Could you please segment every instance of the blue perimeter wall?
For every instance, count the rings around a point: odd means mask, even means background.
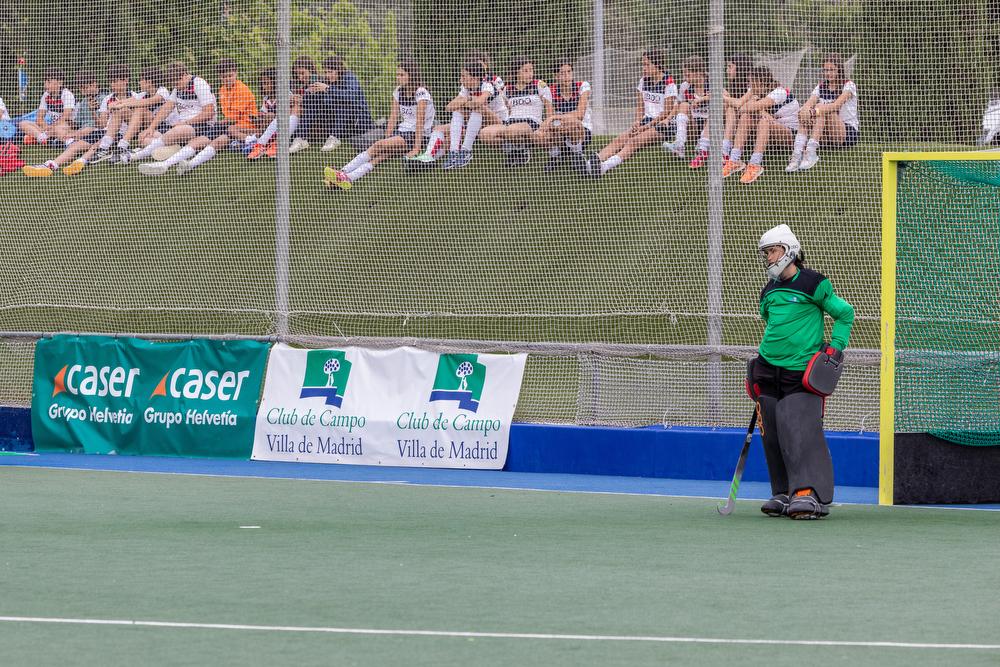
[[[560,473],[704,480],[730,480],[746,433],[744,429],[649,426],[641,428],[621,428],[562,425],[546,425],[515,423],[511,428],[508,458],[504,470],[515,472]],[[836,485],[878,487],[878,435],[873,433],[859,434],[827,431],[828,444],[833,458]],[[25,408],[0,407],[0,451],[33,451],[29,410]],[[767,481],[768,477],[759,435],[755,434],[743,479],[749,481]]]

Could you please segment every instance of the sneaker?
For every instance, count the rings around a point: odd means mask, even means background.
[[[278,141],[271,141],[267,147],[265,153],[267,157],[272,159],[276,159],[278,148]]]
[[[228,149],[235,152],[243,152],[244,142],[237,140],[233,140],[228,144]]]
[[[291,143],[289,149],[289,153],[293,154],[309,148],[310,145],[308,141],[300,137],[296,137]]]
[[[324,185],[328,188],[337,187],[343,190],[350,190],[353,184],[347,175],[342,171],[337,170],[331,167],[324,167]]]
[[[777,494],[761,505],[761,512],[772,517],[777,517],[786,515],[789,503],[789,496],[786,494]]]
[[[259,143],[254,144],[247,156],[247,160],[255,160],[265,155],[267,151],[271,144],[266,145]]]
[[[36,143],[36,140],[34,136],[25,133],[23,140],[23,145],[26,146],[32,145]]]
[[[119,152],[116,148],[108,148],[106,149],[98,149],[93,158],[91,159],[90,164],[98,164],[102,162],[115,160],[118,156]]]
[[[813,520],[823,518],[829,514],[829,507],[820,502],[811,489],[805,489],[797,492],[791,499],[787,508],[787,515],[791,518],[797,520]]]
[[[67,176],[73,176],[78,174],[83,171],[87,163],[82,160],[83,159],[78,159],[62,169],[62,173]]]
[[[330,135],[325,142],[321,148],[321,152],[329,152],[333,151],[340,146],[341,140],[335,136]]]
[[[450,169],[454,168],[459,160],[459,156],[462,151],[449,151],[441,167],[443,169]]]
[[[154,162],[150,163],[144,163],[139,165],[138,168],[139,172],[148,176],[160,176],[165,174],[169,171],[170,165],[163,164],[162,162]]]
[[[25,165],[22,169],[22,173],[28,177],[48,177],[53,175],[53,170],[45,165]]]
[[[690,169],[698,169],[704,166],[707,161],[709,156],[707,151],[700,151],[694,157],[689,164]]]
[[[195,167],[190,160],[183,160],[176,165],[176,174],[179,176],[183,175],[189,172],[195,168]]]
[[[726,178],[736,173],[743,171],[747,166],[747,164],[739,160],[735,160],[730,158],[724,163],[722,171],[722,177]]]
[[[181,145],[171,145],[169,146],[165,146],[155,149],[152,154],[152,159],[156,162],[161,162],[166,160],[181,150]]]
[[[685,148],[684,144],[679,144],[675,142],[663,142],[662,146],[664,150],[672,154],[681,159],[685,158]]]
[[[751,184],[761,176],[764,170],[763,166],[750,163],[752,164],[747,164],[744,172],[740,179],[741,184]]]
[[[820,159],[816,151],[806,151],[803,155],[803,157],[799,165],[799,171],[804,171],[812,168],[818,163]]]
[[[467,166],[471,163],[472,159],[472,150],[460,150],[458,153],[458,157],[455,162],[454,165],[455,168],[461,168]]]
[[[415,157],[409,159],[410,162],[415,163],[422,165],[430,165],[435,162],[435,158],[431,155],[425,152],[420,154]]]
[[[126,166],[132,162],[133,158],[133,153],[128,150],[121,150],[116,159],[115,163],[121,166]]]
[[[792,173],[798,171],[800,167],[803,157],[802,153],[795,153],[793,152],[791,156],[788,164],[784,170],[788,173]]]
[[[555,156],[550,155],[546,163],[543,168],[544,173],[551,173],[557,170],[562,164],[564,159],[562,153]]]

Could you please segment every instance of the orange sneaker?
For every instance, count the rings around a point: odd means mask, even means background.
[[[33,136],[29,134],[25,134],[23,141],[23,145],[27,146],[35,144],[37,140]]]
[[[273,141],[268,145],[266,153],[269,158],[276,158],[278,147],[278,141]]]
[[[747,164],[744,172],[739,181],[744,184],[751,184],[763,173],[764,169],[761,165]]]
[[[250,152],[247,156],[247,160],[255,160],[263,156],[267,150],[267,146],[257,143],[252,148]]]
[[[730,159],[725,162],[722,171],[722,177],[725,178],[742,171],[747,167],[747,164],[739,160]]]

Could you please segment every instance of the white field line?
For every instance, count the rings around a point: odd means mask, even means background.
[[[103,619],[89,619],[42,617],[0,616],[0,622],[19,623],[118,626],[268,632],[340,634],[349,635],[430,637],[575,641],[616,642],[641,642],[730,645],[816,646],[843,647],[924,649],[935,650],[980,650],[993,651],[1000,650],[1000,644],[933,643],[870,641],[755,639],[695,637],[525,633],[428,630],[258,625]]]

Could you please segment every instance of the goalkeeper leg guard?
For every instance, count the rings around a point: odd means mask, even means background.
[[[804,490],[811,490],[820,504],[829,504],[833,500],[834,484],[832,461],[823,431],[823,397],[805,392],[798,392],[786,396],[777,403],[776,412],[777,433],[783,459],[788,475],[788,493],[794,497],[795,493]]]
[[[789,494],[788,481],[788,476],[779,441],[776,415],[777,411],[778,399],[772,396],[762,395],[757,398],[760,421],[759,426],[761,432],[764,451],[768,469],[772,492],[774,496]]]

